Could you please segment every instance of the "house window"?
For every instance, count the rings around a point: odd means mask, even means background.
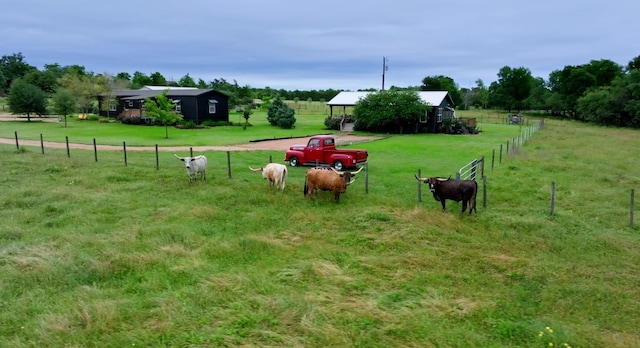
[[[112,103],[110,103],[109,106],[109,111],[112,112],[118,111],[117,110],[117,105]]]
[[[442,122],[443,120],[443,110],[440,106],[438,109],[437,107],[437,122]]]
[[[128,100],[128,105],[129,107],[133,107],[133,102],[131,99],[129,102]]]
[[[179,100],[173,100],[173,102],[175,106],[175,110],[177,113],[181,113],[181,101]]]
[[[217,100],[210,100],[208,101],[209,109],[209,114],[215,114],[216,112],[216,104],[218,103]]]
[[[140,108],[144,110],[146,109],[145,106],[145,100],[141,100],[140,103]]]

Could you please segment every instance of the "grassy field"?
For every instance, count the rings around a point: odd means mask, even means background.
[[[44,156],[37,149],[0,145],[0,311],[0,347],[118,347],[129,346],[164,347],[265,346],[310,347],[549,347],[550,341],[556,347],[640,347],[640,321],[639,228],[629,228],[629,189],[640,187],[638,148],[640,139],[638,131],[596,127],[573,122],[548,120],[526,145],[487,172],[487,206],[471,216],[459,215],[460,204],[448,203],[448,212],[441,212],[440,204],[425,194],[422,204],[417,201],[414,172],[421,168],[423,175],[448,175],[473,158],[486,155],[524,128],[495,123],[482,123],[480,136],[415,135],[394,136],[363,145],[370,153],[368,195],[361,177],[335,205],[329,193],[321,192],[313,201],[302,197],[304,168],[291,168],[285,193],[270,190],[264,180],[246,167],[261,165],[274,152],[232,152],[233,176],[228,179],[224,152],[211,152],[209,181],[189,184],[183,167],[171,154],[162,154],[158,171],[152,153],[135,153],[125,168],[120,153],[101,152],[99,162],[93,162],[93,152],[77,150],[68,159],[64,150],[48,149]],[[70,139],[107,138],[117,144],[147,137],[113,130],[81,128],[90,123],[72,123],[69,130],[53,124],[0,123],[0,137],[13,137],[16,126],[20,135],[59,137],[83,129]],[[235,143],[272,135],[258,124],[246,130],[205,129],[207,145]],[[314,133],[322,128],[309,116],[299,118],[300,133]],[[203,140],[198,136],[183,137],[172,129],[169,140],[181,145]],[[555,215],[549,215],[550,182],[557,184]],[[145,141],[156,143],[156,134]]]

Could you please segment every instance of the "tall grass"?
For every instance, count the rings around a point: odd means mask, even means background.
[[[487,174],[487,208],[471,216],[459,215],[460,204],[449,204],[447,213],[429,196],[417,202],[414,172],[442,175],[456,170],[461,159],[489,153],[503,137],[510,139],[517,126],[483,124],[480,136],[419,135],[396,136],[364,145],[370,152],[370,193],[366,194],[360,177],[336,205],[326,191],[311,200],[302,196],[304,168],[291,168],[285,193],[271,190],[261,177],[246,167],[263,164],[272,152],[266,151],[232,153],[232,179],[227,178],[224,153],[211,152],[208,181],[189,184],[183,166],[169,154],[161,156],[160,170],[154,170],[154,153],[139,153],[124,167],[121,153],[102,152],[96,164],[91,151],[75,150],[69,159],[64,150],[48,149],[44,156],[35,147],[16,152],[15,146],[0,145],[0,292],[0,346],[15,347],[40,346],[160,346],[415,347],[548,347],[550,342],[578,347],[638,347],[639,243],[638,228],[628,228],[629,189],[640,186],[637,131],[589,126],[579,123],[547,120],[545,129]],[[556,214],[549,215],[549,188],[552,181],[557,185]]]

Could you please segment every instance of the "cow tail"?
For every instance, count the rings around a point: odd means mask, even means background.
[[[304,196],[306,196],[308,193],[308,188],[309,190],[307,179],[307,178],[305,175],[305,179],[303,191]]]

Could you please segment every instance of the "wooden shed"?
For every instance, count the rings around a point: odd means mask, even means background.
[[[442,123],[445,119],[455,118],[455,105],[448,91],[418,91],[417,94],[421,100],[432,107],[427,112],[424,118],[418,122],[425,123],[429,132],[434,134],[438,129],[438,125]],[[356,103],[370,94],[375,92],[357,92],[341,91],[326,104],[330,107],[330,116],[347,116],[349,111]],[[336,108],[337,115],[334,115],[334,108]]]
[[[125,113],[131,115],[144,117],[144,106],[145,98],[153,98],[158,95],[162,94],[164,90],[168,89],[167,97],[173,101],[177,112],[183,115],[184,121],[192,121],[197,124],[210,120],[215,122],[220,121],[225,122],[229,122],[229,97],[225,94],[212,89],[182,88],[159,86],[147,86],[138,90],[114,90],[112,93],[117,101],[109,106],[109,112],[103,110],[102,104],[105,102],[106,94],[99,95],[100,115],[105,116],[116,116]]]

